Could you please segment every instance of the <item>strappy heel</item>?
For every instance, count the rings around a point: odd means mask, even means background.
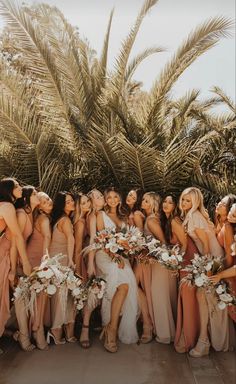
[[[153,327],[151,326],[143,326],[143,333],[139,341],[141,342],[139,343],[146,344],[152,341],[153,339]],[[147,332],[144,332],[145,331]]]
[[[102,340],[104,337],[104,348],[109,352],[113,353],[117,352],[118,349],[116,341],[112,340],[111,341],[110,335],[111,337],[111,331],[110,333],[111,328],[110,328],[109,324],[105,326],[104,327],[100,335],[99,339]]]
[[[65,340],[70,343],[75,343],[77,340],[77,338],[73,335],[69,337],[69,334],[68,329],[69,323],[68,325],[64,325]],[[74,327],[74,322],[73,324],[73,329]]]
[[[26,335],[19,331],[16,331],[13,335],[13,339],[18,342],[19,342],[20,345],[22,350],[26,352],[30,352],[34,350],[35,349],[35,345],[31,343],[31,342],[28,335]]]
[[[81,335],[80,338],[79,342],[81,347],[85,349],[87,349],[91,347],[90,340],[88,339],[81,340]],[[89,329],[89,325],[87,325],[83,324],[82,326],[82,330],[84,328]]]
[[[66,341],[63,337],[62,339],[57,339],[53,333],[51,332],[53,331],[48,331],[47,336],[47,343],[50,344],[50,339],[52,338],[56,346],[57,345],[62,345],[66,343]]]
[[[199,339],[195,347],[196,348],[191,349],[189,353],[190,356],[193,357],[201,357],[205,356],[209,354],[210,345],[209,340],[203,341],[205,340]]]

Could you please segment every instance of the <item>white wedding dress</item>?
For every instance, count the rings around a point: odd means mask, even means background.
[[[129,288],[128,293],[122,308],[121,319],[118,331],[118,336],[121,342],[128,344],[134,343],[138,341],[138,336],[136,324],[137,322],[139,312],[138,301],[138,290],[136,280],[128,259],[123,258],[125,265],[123,269],[119,268],[117,263],[116,263],[102,250],[96,251],[96,263],[98,270],[98,274],[106,280],[106,290],[102,302],[101,315],[102,313],[102,321],[103,325],[109,324],[110,319],[111,305],[112,299],[118,286],[122,284],[128,284]],[[103,217],[105,229],[116,228],[115,224],[105,212],[103,212]]]

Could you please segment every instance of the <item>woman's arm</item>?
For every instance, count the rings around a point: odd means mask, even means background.
[[[181,246],[181,251],[184,252],[186,251],[187,247],[187,237],[184,231],[184,229],[181,223],[175,219],[173,219],[171,223],[172,231],[172,232],[177,238],[178,242]]]
[[[144,226],[144,216],[140,211],[136,211],[135,210],[133,219],[134,221],[134,225],[142,232],[143,232]]]
[[[84,234],[85,222],[81,220],[80,220],[75,224],[74,229],[75,227],[75,258],[74,256],[75,264],[75,269],[77,274],[80,274],[81,272],[81,253],[83,246],[83,236]]]
[[[160,225],[159,221],[155,218],[152,218],[148,219],[147,217],[147,226],[149,230],[155,238],[159,240],[161,243],[165,244],[166,242],[164,235],[164,234]]]
[[[98,212],[97,217],[96,224],[98,232],[99,231],[103,230],[105,228],[104,223],[103,216],[102,212]]]
[[[22,263],[23,267],[23,271],[26,276],[30,275],[32,269],[27,256],[25,244],[18,222],[15,209],[13,205],[11,203],[7,204],[6,202],[2,208],[1,213],[4,220],[11,233],[12,239],[14,238],[14,240],[12,240],[12,248],[11,252],[16,252],[16,250],[14,250],[14,245],[19,253]],[[14,259],[14,255],[12,261],[13,265],[15,263]],[[21,226],[22,224],[22,219],[21,221]]]
[[[228,268],[232,266],[234,261],[232,254],[232,252],[231,247],[234,241],[234,235],[232,226],[230,224],[226,224],[225,226],[224,241],[225,259],[224,264],[225,262],[225,267]]]
[[[232,266],[232,267],[222,271],[215,275],[209,277],[213,284],[217,284],[220,280],[225,278],[236,277],[236,265]]]
[[[205,255],[210,253],[210,250],[208,237],[204,229],[200,228],[195,228],[195,233],[196,235],[199,239],[202,244],[203,248],[203,254]]]
[[[71,222],[69,218],[67,217],[66,217],[62,219],[58,226],[60,227],[65,236],[67,240],[67,250],[68,262],[68,266],[73,268],[74,267],[73,258],[75,241],[73,233],[73,227]]]
[[[51,230],[50,223],[49,218],[43,215],[43,216],[39,218],[39,230],[43,237],[43,256],[48,254],[49,249],[51,241]]]

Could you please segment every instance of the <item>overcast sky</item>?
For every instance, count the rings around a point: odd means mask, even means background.
[[[135,74],[134,78],[144,83],[144,89],[149,89],[165,64],[191,30],[208,18],[215,16],[223,15],[231,18],[235,18],[235,0],[160,0],[145,19],[134,46],[133,53],[137,53],[150,46],[163,46],[167,48],[167,52],[157,54],[145,60]],[[122,40],[128,32],[144,0],[43,0],[48,4],[57,6],[72,24],[79,27],[80,34],[88,38],[93,48],[100,53],[107,25],[109,14],[112,8],[115,7],[110,43],[109,58],[109,65],[111,69]],[[209,96],[209,90],[215,85],[222,87],[226,92],[230,96],[235,100],[235,36],[230,39],[222,39],[220,43],[202,56],[181,76],[173,90],[174,96],[180,96],[192,88],[200,89],[203,96]],[[40,1],[27,0],[26,3],[39,3]]]

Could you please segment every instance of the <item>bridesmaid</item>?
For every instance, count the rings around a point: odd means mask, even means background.
[[[156,332],[156,341],[167,344],[174,341],[175,331],[176,306],[177,304],[177,278],[173,273],[162,266],[158,263],[151,265],[152,272],[151,289],[151,294],[153,306],[154,320],[154,324]],[[144,197],[142,207],[147,212],[147,218],[145,224],[146,232],[152,234],[162,243],[166,242],[163,231],[160,224],[160,218],[159,214],[160,206],[160,197],[154,193],[144,194]],[[152,205],[154,209],[151,209]]]
[[[124,207],[127,211],[128,215],[128,224],[131,226],[136,226],[141,231],[143,231],[144,223],[145,218],[143,214],[140,210],[142,198],[143,193],[141,189],[133,189],[128,192],[125,202]]]
[[[147,265],[141,264],[136,263],[134,267],[134,271],[137,283],[138,284],[139,302],[142,314],[143,326],[143,332],[139,342],[143,343],[147,343],[151,341],[153,337],[153,330],[155,333],[155,324],[153,311],[152,296],[151,291],[152,269],[151,265]],[[159,225],[159,217],[158,213],[159,205],[159,196],[152,192],[150,192],[143,195],[142,203],[141,207],[145,213],[146,217],[145,223],[142,223],[143,230],[146,235],[150,235],[150,234],[164,242],[164,237]],[[139,215],[139,219],[141,219],[141,215]],[[136,215],[133,216],[136,218]],[[138,227],[141,229],[141,226]]]
[[[79,194],[76,201],[76,206],[75,210],[74,223],[75,247],[75,253],[74,257],[75,263],[75,272],[85,280],[87,279],[87,270],[85,262],[81,253],[82,249],[86,247],[89,243],[90,236],[89,235],[90,231],[89,224],[89,216],[92,210],[92,204],[91,200],[87,195],[83,194]]]
[[[210,220],[207,212],[203,204],[203,197],[201,191],[197,188],[192,187],[184,190],[180,197],[180,207],[184,220],[183,224],[185,227],[188,234],[192,238],[196,245],[200,254],[205,255],[209,254],[218,259],[222,259],[224,253],[216,238],[213,224]],[[197,298],[199,306],[200,324],[200,332],[197,344],[189,353],[192,357],[200,357],[209,354],[210,342],[213,348],[217,351],[226,351],[229,347],[229,337],[228,316],[226,310],[218,310],[216,307],[215,297],[212,293],[208,293],[204,288],[197,288]],[[210,341],[208,335],[208,329],[209,327]]]
[[[236,234],[236,196],[232,194],[229,194],[222,199],[219,203],[216,208],[216,213],[218,221],[218,233],[217,238],[220,244],[224,249],[225,253],[225,257],[224,262],[226,268],[229,268],[236,264],[236,252],[232,252],[232,245],[235,241],[234,238]],[[227,281],[233,294],[236,296],[236,278],[228,278]],[[233,321],[236,321],[236,315],[235,306],[228,306],[228,312]]]
[[[177,352],[182,353],[189,351],[190,349],[194,347],[197,341],[199,333],[199,315],[198,304],[196,296],[196,288],[186,282],[182,281],[179,286],[177,309],[176,331],[174,344]],[[172,195],[170,195],[165,197],[162,204],[161,217],[161,225],[168,245],[179,245],[180,249],[184,254],[184,258],[183,267],[189,264],[191,259],[194,257],[194,253],[198,253],[198,250],[191,238],[185,234],[185,233],[177,206],[177,199]],[[180,274],[180,279],[186,275],[181,269]]]
[[[9,274],[11,273],[12,280],[14,280],[15,274],[14,265],[11,266],[10,255],[11,242],[14,241],[15,244],[20,256],[24,274],[28,276],[31,272],[31,267],[26,252],[24,240],[17,221],[16,212],[13,203],[18,199],[22,197],[22,188],[16,180],[12,178],[4,178],[0,180],[0,224],[2,233],[0,239],[0,315],[0,339],[3,334],[7,322],[10,317]]]
[[[28,256],[31,264],[33,268],[37,267],[40,265],[42,257],[49,254],[48,253],[51,240],[50,214],[53,206],[52,201],[48,195],[43,192],[39,192],[38,195],[39,201],[39,205],[35,211],[34,218],[34,223],[33,232],[28,242],[27,249]],[[48,305],[47,295],[41,291],[36,300],[34,313],[31,319],[33,333],[36,344],[39,349],[43,350],[48,348],[44,333],[44,319],[46,308],[47,303]]]
[[[24,186],[22,189],[22,197],[16,201],[15,205],[18,223],[25,242],[25,246],[27,246],[27,242],[33,231],[33,213],[35,209],[39,204],[38,193],[33,186]],[[19,341],[21,348],[25,351],[31,351],[36,347],[30,342],[29,321],[28,314],[25,306],[24,299],[18,298],[20,299],[15,300],[15,309],[17,321],[18,322],[19,332],[16,332],[14,335],[15,340]],[[19,262],[17,252],[14,252],[15,257],[14,260],[14,270],[17,265],[18,274],[22,275],[21,265]]]
[[[52,220],[51,225],[53,229],[51,242],[49,250],[50,257],[60,254],[64,255],[64,259],[60,260],[62,265],[66,265],[74,269],[74,264],[73,260],[74,252],[74,243],[75,243],[71,218],[72,214],[75,209],[75,202],[71,193],[63,191],[65,192],[58,192],[54,201],[52,213]],[[50,338],[53,338],[55,344],[64,344],[66,341],[71,342],[77,341],[74,335],[74,326],[76,311],[73,299],[71,295],[69,295],[67,290],[63,288],[58,290],[56,294],[51,299],[51,314],[52,324],[51,329],[48,333],[47,342],[50,343]],[[64,328],[66,340],[62,338],[63,332],[63,328]]]
[[[76,273],[80,276],[82,276],[84,281],[86,281],[88,277],[87,268],[84,258],[81,254],[82,249],[87,246],[90,242],[90,225],[91,223],[90,216],[92,209],[92,202],[90,198],[86,195],[81,194],[78,197],[76,204],[76,212],[74,221],[75,241],[75,257]],[[83,309],[83,323],[80,338],[80,343],[81,347],[86,349],[90,347],[89,332],[89,327],[90,319],[92,312],[94,308],[89,308],[87,304]],[[94,257],[93,253],[92,257]],[[91,255],[87,256],[91,257]]]
[[[100,250],[96,252],[96,264],[101,275],[106,281],[106,293],[103,298],[102,303],[102,319],[104,327],[100,338],[105,337],[104,348],[111,353],[117,352],[117,332],[121,341],[127,344],[134,343],[138,340],[138,336],[136,328],[136,324],[138,312],[138,297],[136,280],[130,265],[129,261],[121,256],[120,264],[115,263],[106,252]],[[126,218],[122,212],[122,202],[120,193],[111,187],[105,193],[106,207],[106,212],[100,211],[97,216],[97,227],[98,231],[105,229],[121,229],[125,224]]]

